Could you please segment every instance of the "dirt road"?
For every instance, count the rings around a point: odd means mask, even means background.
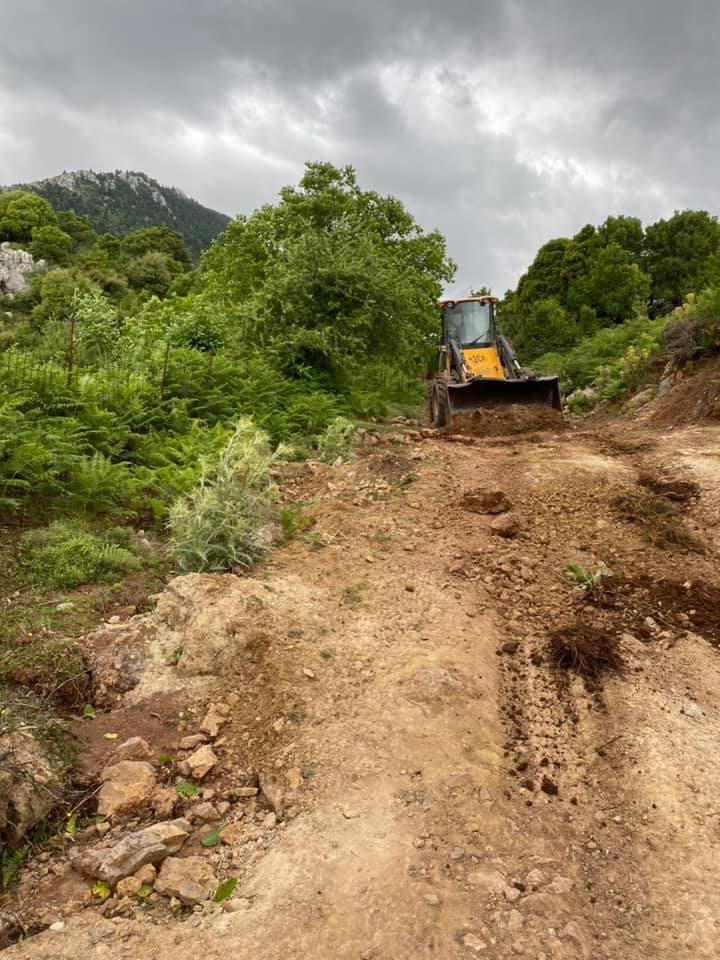
[[[624,426],[601,431],[551,430],[510,437],[439,439],[363,447],[358,458],[337,468],[300,468],[283,492],[313,523],[304,536],[272,554],[250,579],[202,577],[194,583],[195,603],[207,604],[206,648],[224,636],[229,611],[254,609],[255,639],[238,646],[219,674],[171,681],[159,673],[133,693],[135,703],[160,693],[231,702],[233,719],[215,746],[222,759],[217,790],[239,783],[248,769],[265,770],[284,790],[275,810],[252,799],[231,843],[206,852],[218,877],[240,877],[233,899],[173,917],[160,905],[108,920],[92,905],[6,953],[16,958],[233,958],[412,960],[481,957],[692,960],[720,956],[719,649],[720,428],[690,428],[662,433]],[[584,591],[564,570],[569,562],[605,575]]]

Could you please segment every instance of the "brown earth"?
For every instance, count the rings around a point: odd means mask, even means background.
[[[240,878],[232,899],[172,915],[157,893],[124,916],[104,916],[61,852],[27,865],[13,907],[31,930],[57,925],[7,950],[8,960],[173,958],[188,950],[209,960],[232,957],[410,960],[526,957],[535,960],[668,960],[720,956],[719,807],[720,668],[719,662],[720,428],[703,426],[663,432],[627,422],[597,432],[566,428],[497,443],[466,435],[467,444],[417,436],[400,447],[369,447],[340,467],[298,466],[286,480],[284,496],[312,521],[301,538],[273,553],[250,577],[185,578],[171,585],[163,613],[137,621],[145,671],[115,709],[78,728],[93,745],[85,766],[108,761],[102,735],[114,730],[146,736],[157,756],[197,729],[208,701],[221,699],[231,707],[231,720],[214,743],[220,762],[202,785],[227,799],[232,830],[219,848],[203,849],[196,835],[182,853],[207,857],[218,879]],[[628,519],[616,504],[627,495],[659,497],[672,504],[672,521],[703,544],[700,553],[681,538],[656,545],[647,534],[645,514]],[[494,515],[466,509],[502,489],[520,529],[512,540],[493,534]],[[569,563],[591,575],[582,585],[564,571]],[[192,815],[194,800],[185,800],[174,815]],[[93,842],[91,829],[77,843]]]

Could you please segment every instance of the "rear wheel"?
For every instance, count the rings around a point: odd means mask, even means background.
[[[444,427],[448,425],[450,421],[450,406],[447,381],[443,379],[434,379],[431,385],[430,392],[430,416],[433,427]]]

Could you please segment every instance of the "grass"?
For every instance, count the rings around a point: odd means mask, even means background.
[[[364,596],[364,592],[367,587],[367,583],[364,581],[360,581],[356,583],[349,585],[344,589],[342,597],[344,603],[356,605],[362,603]]]

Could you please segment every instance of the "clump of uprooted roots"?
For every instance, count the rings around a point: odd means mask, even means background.
[[[705,552],[705,545],[702,540],[688,529],[683,521],[678,515],[678,506],[668,498],[661,496],[656,496],[644,491],[630,490],[616,497],[612,503],[620,518],[639,527],[645,540],[652,545],[665,550],[679,549],[685,551],[699,553]]]
[[[548,641],[549,660],[558,668],[575,673],[590,681],[597,681],[605,674],[622,672],[624,664],[619,648],[619,643],[616,636],[594,626],[579,621],[558,630],[551,634]]]

